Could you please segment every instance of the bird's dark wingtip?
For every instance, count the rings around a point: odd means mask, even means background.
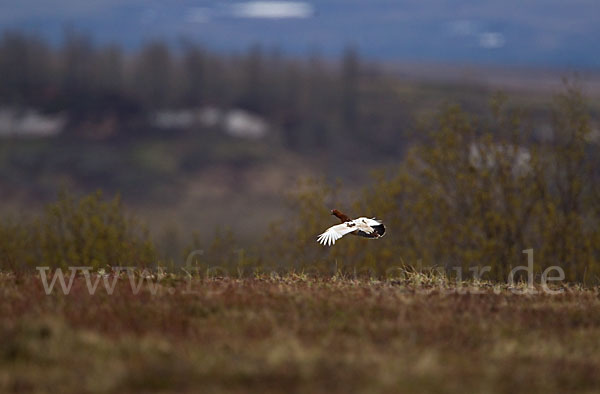
[[[374,239],[383,237],[386,231],[385,226],[382,224],[376,226],[372,226],[372,227],[374,231],[371,233],[367,233],[363,231],[359,230],[354,234],[367,238]]]

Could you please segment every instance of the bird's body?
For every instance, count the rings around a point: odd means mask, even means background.
[[[382,237],[385,233],[385,228],[382,222],[373,218],[360,217],[352,220],[342,213],[337,210],[331,210],[332,214],[339,218],[342,222],[341,224],[335,225],[326,230],[325,232],[318,236],[317,241],[323,245],[330,246],[334,244],[340,238],[347,234],[352,234],[374,239]]]

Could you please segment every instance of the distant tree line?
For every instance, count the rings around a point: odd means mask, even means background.
[[[327,61],[316,54],[305,59],[296,59],[283,56],[279,51],[254,46],[244,53],[229,55],[214,53],[191,41],[183,40],[177,45],[171,46],[159,41],[149,42],[137,51],[126,51],[117,44],[98,46],[88,36],[68,30],[60,46],[52,46],[39,37],[18,32],[7,32],[0,39],[0,106],[35,107],[47,112],[68,111],[73,126],[88,121],[99,121],[109,116],[118,119],[123,133],[143,129],[137,121],[149,112],[157,109],[208,106],[245,109],[267,118],[277,131],[282,144],[288,149],[335,148],[342,150],[355,146],[371,146],[386,153],[397,153],[403,141],[399,137],[409,121],[405,103],[384,74],[371,65],[362,62],[357,52],[350,47],[338,61]]]

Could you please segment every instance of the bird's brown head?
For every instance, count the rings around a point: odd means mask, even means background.
[[[342,213],[338,210],[337,209],[333,209],[332,211],[331,209],[331,214],[339,218],[342,222],[346,222],[350,220],[346,215]]]

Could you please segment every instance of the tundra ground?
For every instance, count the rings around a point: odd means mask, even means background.
[[[517,295],[504,286],[483,285],[460,289],[428,278],[381,281],[335,277],[316,278],[299,275],[200,279],[191,286],[179,277],[165,278],[154,296],[145,285],[137,295],[132,292],[128,279],[119,279],[111,296],[101,287],[90,296],[83,277],[77,277],[68,296],[56,289],[47,296],[38,275],[29,274],[18,276],[4,274],[0,280],[0,392],[120,393],[137,392],[241,393],[290,392],[306,393],[393,392],[505,393],[594,392],[600,385],[600,303],[597,290],[565,287],[560,295],[543,294]]]

